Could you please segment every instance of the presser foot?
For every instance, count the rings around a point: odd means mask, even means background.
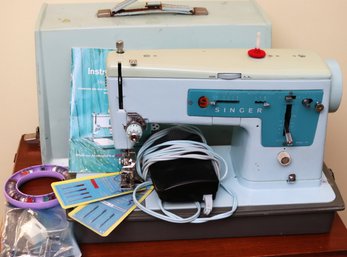
[[[122,190],[126,191],[129,190],[133,190],[137,184],[142,183],[143,181],[138,175],[136,171],[136,164],[135,166],[136,160],[136,156],[135,152],[129,151],[127,151],[121,159],[120,157],[120,164],[122,165],[120,185]]]

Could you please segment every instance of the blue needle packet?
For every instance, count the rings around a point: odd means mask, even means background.
[[[125,194],[131,193],[133,191],[125,191],[121,188],[120,183],[121,177],[119,172],[111,173],[99,175],[85,177],[52,183],[52,187],[55,194],[61,206],[65,209],[82,205]]]
[[[68,214],[71,218],[75,220],[93,231],[101,236],[105,237],[111,233],[136,207],[133,201],[132,194],[127,194],[108,199],[103,200],[99,202],[95,202],[84,206],[80,206],[76,208]],[[137,193],[137,199],[141,202],[153,191],[153,187],[151,187],[145,191]]]

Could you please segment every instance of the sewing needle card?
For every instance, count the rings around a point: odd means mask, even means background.
[[[83,172],[90,173],[119,171],[121,167],[118,162],[121,152],[115,149],[113,144],[107,92],[105,81],[106,57],[110,49],[82,48],[72,48],[71,84],[70,129],[69,148],[69,171],[76,173]]]
[[[102,174],[73,179],[63,181],[55,182],[51,184],[53,190],[61,206],[65,209],[82,205],[125,194],[131,193],[133,191],[125,191],[121,188],[120,184],[121,176],[119,172],[114,173]]]
[[[72,218],[93,231],[100,235],[104,237],[108,235],[136,208],[136,206],[134,203],[132,194],[127,194],[115,197],[98,202],[96,202],[86,205],[80,206],[76,208],[71,212],[68,215]],[[137,193],[137,198],[140,203],[153,191],[153,186],[145,191]]]

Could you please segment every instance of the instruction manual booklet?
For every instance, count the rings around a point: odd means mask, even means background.
[[[70,128],[69,149],[69,170],[74,173],[87,172],[85,173],[112,172],[119,171],[121,167],[117,159],[121,156],[121,151],[114,148],[112,137],[112,131],[110,119],[107,91],[105,80],[106,61],[107,53],[112,49],[80,48],[72,48],[71,82]]]

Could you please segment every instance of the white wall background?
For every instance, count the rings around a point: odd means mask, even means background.
[[[97,0],[62,0],[48,1],[38,0],[32,1],[18,0],[2,1],[0,11],[0,86],[1,90],[0,107],[0,175],[1,187],[13,170],[13,160],[21,134],[33,132],[38,124],[38,113],[36,87],[34,40],[34,30],[36,18],[43,2],[52,3],[85,2],[97,2]],[[298,48],[311,49],[317,52],[324,58],[335,58],[340,64],[346,79],[347,77],[347,34],[345,28],[347,21],[347,0],[257,0],[272,22],[273,28],[273,48]],[[325,160],[329,167],[333,169],[340,190],[347,202],[347,175],[345,168],[344,157],[347,161],[347,154],[344,149],[347,144],[347,115],[346,97],[343,97],[341,106],[337,113],[330,114],[328,128]],[[4,209],[4,199],[1,194],[0,201],[0,217]],[[347,225],[347,212],[341,212],[342,219]]]

